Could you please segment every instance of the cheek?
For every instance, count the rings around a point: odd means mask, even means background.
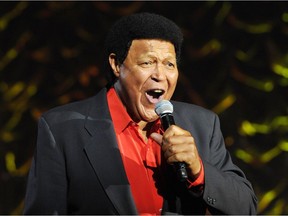
[[[143,75],[141,78],[141,75],[131,72],[127,73],[128,72],[121,74],[121,76],[119,78],[122,88],[126,93],[128,97],[134,100],[139,97],[141,92],[144,81],[143,80]]]
[[[169,87],[168,94],[170,98],[171,98],[175,90],[177,84],[178,78],[178,73],[174,73],[176,74],[173,74],[168,77],[167,78]]]
[[[178,71],[176,74],[176,72],[172,74],[168,77],[168,81],[171,88],[175,87],[173,88],[175,88],[178,80]]]
[[[124,78],[127,85],[134,89],[141,89],[143,85],[149,77],[148,75],[147,77],[147,73],[142,73],[144,72],[137,70],[139,71],[134,71],[129,73],[131,74],[126,74],[126,76],[122,78]]]

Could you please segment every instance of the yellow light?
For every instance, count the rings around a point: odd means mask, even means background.
[[[24,90],[25,86],[26,85],[22,82],[17,82],[8,90],[7,91],[4,95],[4,97],[3,95],[4,100],[8,101],[15,97],[21,92]]]
[[[10,21],[20,15],[28,5],[28,3],[26,2],[21,2],[17,4],[16,7],[15,7],[10,11],[6,14],[1,17],[0,18],[0,31],[3,31],[7,26]]]
[[[7,25],[7,20],[3,19],[0,19],[0,31],[5,29]]]
[[[255,134],[256,132],[255,126],[254,128],[251,123],[248,121],[243,121],[241,126],[240,130],[242,133],[243,134],[249,135],[251,136]]]
[[[280,141],[278,145],[281,150],[283,151],[287,151],[288,153],[288,141],[283,140],[281,141]]]
[[[6,168],[9,173],[14,172],[16,170],[15,157],[14,153],[10,152],[8,152],[5,157],[6,167]]]
[[[267,209],[270,205],[271,203],[275,201],[276,198],[280,198],[278,197],[287,187],[287,181],[284,177],[272,190],[268,191],[263,195],[261,199],[259,199],[258,209],[258,213],[260,213]],[[274,211],[273,209],[272,211]]]
[[[251,58],[251,54],[243,52],[242,50],[237,50],[235,55],[237,59],[244,62],[249,60]]]
[[[241,149],[238,149],[238,151],[237,149],[235,153],[236,157],[237,157],[247,163],[251,163],[253,160],[253,159],[252,155],[245,151]]]
[[[282,17],[283,22],[288,22],[288,13],[284,13],[283,12]]]
[[[269,81],[262,81],[249,77],[246,82],[246,84],[250,86],[263,91],[270,92],[274,89],[274,84],[273,82],[268,80]]]
[[[246,25],[245,27],[247,31],[251,33],[258,34],[269,32],[271,31],[272,27],[271,23],[264,23],[262,24],[250,25]]]
[[[272,70],[277,74],[284,77],[284,78],[288,78],[288,68],[283,66],[279,64],[276,64],[276,63],[272,66]]]
[[[218,40],[214,39],[211,40],[202,47],[200,51],[202,56],[205,56],[209,54],[210,53],[214,52],[218,52],[221,48],[221,44]]]
[[[27,91],[28,95],[30,96],[34,95],[37,91],[37,86],[33,84],[32,86],[32,84],[28,86]]]
[[[288,116],[277,116],[279,117],[275,117],[271,123],[271,125],[274,129],[277,128],[282,127],[280,126],[284,127],[288,127]]]
[[[285,200],[283,199],[279,200],[278,200],[270,211],[268,211],[266,215],[280,215],[284,214],[284,209],[286,205]]]
[[[234,105],[232,104],[236,101],[236,97],[232,94],[231,94],[227,96],[216,105],[212,110],[217,113],[219,114],[220,113],[224,111],[232,105]]]
[[[269,92],[273,90],[274,88],[274,83],[270,81],[265,81],[263,87],[263,89],[267,92]]]
[[[222,6],[219,11],[216,17],[215,18],[216,24],[218,25],[222,23],[225,18],[226,18],[230,11],[232,6],[231,7],[231,3],[227,2],[223,2]]]
[[[7,143],[13,141],[14,139],[14,137],[12,133],[8,131],[3,131],[5,132],[1,132],[0,135],[0,140],[1,140]]]
[[[243,121],[241,126],[240,129],[240,134],[251,136],[255,135],[257,133],[266,134],[270,132],[271,131],[271,127],[267,124],[260,124],[252,123],[246,120],[244,121]]]
[[[10,49],[7,53],[7,58],[12,59],[14,59],[18,54],[17,50],[15,49]]]
[[[22,117],[22,112],[14,112],[13,114],[6,124],[5,127],[6,130],[11,130],[15,128],[18,124],[20,121]]]
[[[233,69],[232,70],[232,75],[236,80],[254,88],[262,91],[271,92],[274,88],[274,81],[272,80],[260,80],[247,75],[248,74],[244,74],[239,68],[235,68]],[[246,61],[248,58],[249,56],[243,52],[242,51],[238,51],[236,54],[236,55],[238,59],[243,58],[243,59],[247,58]]]
[[[271,22],[261,23],[253,24],[249,24],[242,21],[241,21],[235,17],[233,17],[233,23],[236,28],[242,29],[247,32],[254,34],[260,34],[268,32],[270,32],[273,26]]]
[[[278,80],[280,81],[278,82],[280,86],[284,86],[284,87],[288,86],[288,79],[283,78]]]
[[[262,163],[266,163],[270,161],[276,157],[281,153],[281,151],[278,146],[277,146],[273,148],[261,155],[260,159]]]
[[[259,203],[258,210],[261,212],[262,211],[275,199],[276,195],[277,195],[275,190],[271,190],[267,192],[260,201]]]

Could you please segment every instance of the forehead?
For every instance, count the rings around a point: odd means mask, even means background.
[[[171,42],[162,40],[154,39],[136,39],[138,40],[133,40],[128,53],[129,56],[129,53],[133,55],[134,54],[148,55],[159,54],[167,56],[175,57],[176,55],[175,48],[173,44]]]

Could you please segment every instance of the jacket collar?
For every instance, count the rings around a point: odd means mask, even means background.
[[[90,142],[85,145],[84,149],[91,164],[97,176],[111,201],[120,215],[125,215],[133,214],[137,215],[136,207],[132,197],[130,186],[125,171],[120,152],[118,147],[113,125],[109,111],[106,97],[107,93],[107,89],[102,89],[95,97],[88,112],[85,123],[85,128],[91,137]]]

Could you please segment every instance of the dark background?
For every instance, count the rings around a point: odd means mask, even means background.
[[[288,94],[288,2],[283,1],[279,2],[259,1],[255,2],[217,1],[194,2],[132,1],[124,2],[76,1],[10,2],[0,2],[0,214],[22,214],[27,175],[34,149],[39,115],[52,107],[92,96],[106,84],[105,73],[102,69],[103,59],[103,42],[109,28],[119,17],[136,12],[147,11],[161,14],[176,22],[182,28],[185,38],[182,60],[179,66],[180,72],[179,82],[173,99],[194,103],[214,111],[219,115],[224,138],[235,163],[244,171],[251,182],[259,200],[258,214],[288,214],[287,168],[288,164],[288,108],[287,104]]]

